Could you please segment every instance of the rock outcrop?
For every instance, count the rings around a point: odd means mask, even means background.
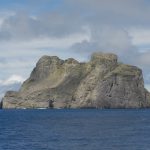
[[[0,103],[0,109],[2,109],[3,105],[2,100]]]
[[[62,60],[55,56],[43,56],[38,62],[32,72],[29,78],[23,84],[21,88],[18,92],[8,91],[5,95],[3,99],[3,108],[37,108],[41,107],[46,108],[141,108],[150,107],[150,96],[149,92],[145,90],[143,78],[141,69],[134,66],[127,65],[117,62],[117,56],[113,54],[95,53],[92,56],[90,61],[86,63],[81,63],[72,58],[66,60]]]

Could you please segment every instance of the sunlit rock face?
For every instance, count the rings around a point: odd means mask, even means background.
[[[3,99],[3,108],[41,108],[39,107],[48,108],[142,108],[150,106],[150,94],[146,91],[144,87],[144,83],[141,69],[134,66],[126,65],[118,62],[116,54],[94,53],[91,57],[90,61],[85,63],[81,63],[72,58],[66,60],[62,60],[56,56],[43,56],[37,63],[30,76],[22,85],[22,86],[18,92],[8,91],[5,95]]]

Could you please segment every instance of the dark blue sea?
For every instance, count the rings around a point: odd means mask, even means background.
[[[106,110],[90,109],[61,109],[57,110],[54,109],[50,110],[0,110],[0,150],[150,150],[150,109],[110,109]]]

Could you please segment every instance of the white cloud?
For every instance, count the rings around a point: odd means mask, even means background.
[[[0,80],[0,84],[4,83],[2,82],[4,81]]]
[[[150,92],[150,84],[145,84],[145,88]]]
[[[13,75],[8,78],[9,79],[4,80],[0,80],[0,85],[4,85],[3,86],[14,84],[17,83],[21,83],[26,80],[21,76],[17,75]]]
[[[10,16],[14,16],[15,14],[15,12],[11,11],[0,11],[0,28],[3,23],[4,23],[5,19],[9,18]]]
[[[89,29],[91,33],[91,37],[89,41],[85,40],[81,42],[77,43],[74,44],[71,48],[85,57],[88,53],[89,55],[92,53],[96,51],[111,52],[117,54],[121,60],[127,63],[127,60],[129,64],[130,58],[135,54],[133,53],[137,53],[136,50],[137,50],[135,46],[134,47],[131,41],[131,38],[126,30],[122,29],[123,28],[118,28],[107,26],[98,26],[100,27],[89,26]]]
[[[128,31],[130,35],[132,38],[132,40],[133,44],[138,46],[143,45],[150,45],[150,29],[140,28],[135,28],[133,29],[129,29],[129,31]]]
[[[141,53],[138,58],[137,62],[138,62],[143,65],[143,66],[148,67],[150,66],[150,52],[144,52],[146,53]]]
[[[4,20],[5,19],[0,18],[0,26],[1,26]]]
[[[24,52],[19,52],[22,53],[26,53],[26,51],[28,51],[32,49],[36,49],[51,48],[55,48],[62,49],[67,48],[74,44],[74,43],[81,42],[85,40],[89,41],[90,38],[88,33],[78,33],[62,38],[35,38],[29,41],[22,41],[16,40],[6,41],[2,41],[0,44],[0,49],[5,50],[10,50],[11,47],[11,51],[16,50],[20,50],[18,51],[24,50]],[[1,54],[1,57],[4,52],[5,54],[5,52],[4,50]],[[31,50],[30,52],[32,53]],[[15,52],[14,54],[16,55]]]

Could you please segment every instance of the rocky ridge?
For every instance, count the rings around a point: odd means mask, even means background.
[[[23,83],[21,88],[18,92],[12,91],[7,92],[2,100],[2,107],[5,108],[70,108],[141,108],[150,107],[150,95],[148,91],[144,88],[144,83],[141,69],[135,66],[126,65],[118,62],[116,54],[94,53],[92,56],[90,61],[86,63],[81,63],[74,59],[70,58],[66,60],[62,60],[56,56],[44,56],[40,58],[32,72],[29,78]]]

